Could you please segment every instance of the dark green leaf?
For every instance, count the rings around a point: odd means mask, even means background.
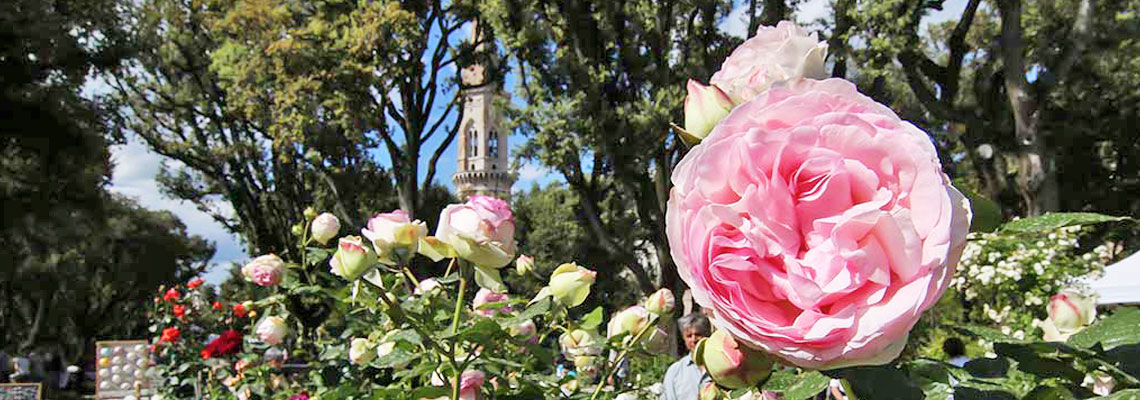
[[[1002,213],[1000,205],[989,199],[971,191],[958,186],[959,190],[970,200],[973,217],[971,221],[970,232],[992,232],[1001,226],[1002,218]]]
[[[868,366],[847,368],[828,372],[830,374],[848,380],[856,398],[865,399],[890,399],[905,400],[912,399],[919,400],[924,398],[924,393],[902,370],[890,365],[885,366]]]
[[[1075,369],[1072,361],[1073,356],[1065,352],[1055,343],[1030,343],[1026,344],[1004,343],[994,343],[994,350],[997,354],[1017,361],[1019,370],[1044,378],[1064,378],[1074,382],[1081,382],[1085,374]]]
[[[482,318],[473,325],[463,329],[455,337],[459,340],[482,344],[486,346],[490,346],[496,341],[498,337],[504,334],[498,323],[490,319]]]
[[[1053,386],[1039,386],[1022,398],[1024,400],[1072,400],[1074,398],[1071,392],[1064,388]]]
[[[1010,367],[1009,361],[1004,358],[980,358],[968,361],[963,368],[973,376],[981,378],[999,378],[1005,376]]]
[[[592,330],[598,327],[602,323],[603,315],[603,308],[599,306],[589,313],[585,315],[579,319],[579,328],[587,330]]]
[[[450,396],[450,391],[448,387],[425,386],[421,386],[411,391],[409,398],[415,399],[428,398],[435,398]]]
[[[309,265],[314,265],[323,263],[333,252],[332,250],[323,248],[313,247],[306,247],[306,260]]]
[[[1071,213],[1063,212],[1057,213],[1047,213],[1041,216],[1022,219],[1009,222],[1002,226],[1002,230],[1009,232],[1032,233],[1040,233],[1052,231],[1064,227],[1078,225],[1086,225],[1117,221],[1127,220],[1130,218],[1122,217],[1117,217],[1093,213],[1075,212]]]
[[[954,390],[954,400],[1017,400],[1017,397],[1008,392],[999,390],[983,390],[967,387],[956,387]]]
[[[1067,344],[1078,347],[1087,348],[1099,342],[1104,349],[1111,349],[1118,346],[1136,344],[1140,343],[1140,309],[1132,308],[1124,308],[1107,317],[1099,320],[1082,331],[1075,334],[1068,339]]]

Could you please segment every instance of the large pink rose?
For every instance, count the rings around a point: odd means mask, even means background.
[[[709,136],[685,156],[672,175],[674,185],[667,209],[667,233],[680,276],[690,286],[696,302],[715,311],[714,323],[750,346],[767,351],[801,367],[819,369],[887,363],[898,356],[915,321],[943,294],[964,246],[970,219],[969,204],[944,175],[931,140],[925,133],[866,96],[844,79],[804,80],[776,86],[740,106],[719,123]]]
[[[780,81],[804,78],[822,79],[827,76],[824,66],[826,55],[827,43],[818,41],[815,33],[810,34],[791,21],[780,21],[776,27],[761,26],[755,35],[736,48],[712,77],[709,83],[720,88],[737,104],[747,101]]]
[[[466,203],[448,205],[441,213],[436,238],[452,246],[459,257],[483,267],[500,268],[510,263],[514,258],[516,247],[514,237],[515,225],[512,211],[506,202],[496,197],[480,195],[472,195]]]

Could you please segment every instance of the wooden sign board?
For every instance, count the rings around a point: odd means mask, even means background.
[[[96,343],[96,399],[111,399],[138,398],[152,393],[148,372],[151,365],[149,346],[145,340],[125,340],[121,341],[100,341]]]
[[[0,400],[42,400],[42,383],[7,383],[5,384],[0,384]]]

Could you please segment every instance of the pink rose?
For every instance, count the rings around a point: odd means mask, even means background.
[[[419,240],[427,235],[427,228],[425,223],[418,220],[412,221],[404,210],[396,210],[388,213],[377,214],[367,222],[367,227],[362,230],[363,236],[371,241],[378,258],[379,262],[390,265],[409,260],[418,250]]]
[[[473,195],[466,203],[449,205],[441,212],[439,225],[436,234],[437,238],[453,247],[458,256],[480,266],[492,268],[500,268],[510,263],[514,258],[516,247],[514,236],[515,225],[512,212],[508,204],[499,198],[481,195]]]
[[[283,318],[275,316],[270,316],[261,321],[256,327],[255,331],[261,341],[271,346],[279,344],[282,342],[287,333],[287,328]]]
[[[499,312],[511,312],[511,306],[505,306],[498,309],[478,309],[484,305],[509,301],[509,296],[504,293],[498,293],[482,287],[476,294],[473,300],[473,307],[476,313],[488,317],[490,317]]]
[[[256,258],[242,268],[241,272],[246,279],[260,286],[274,286],[280,283],[282,279],[284,271],[284,262],[281,258],[274,254],[269,254],[260,256]]]
[[[828,76],[824,68],[827,46],[826,42],[819,42],[815,33],[809,34],[791,21],[780,21],[776,27],[762,26],[758,29],[757,34],[736,48],[710,80],[710,84],[718,87],[726,93],[738,104],[749,100],[767,89],[775,83],[781,81],[802,78],[822,79]]]
[[[715,311],[715,324],[751,347],[765,350],[801,367],[819,369],[887,363],[898,356],[914,323],[944,292],[963,249],[970,219],[969,204],[944,175],[932,142],[924,132],[902,120],[889,109],[858,93],[854,85],[842,79],[804,80],[775,87],[738,107],[685,156],[672,175],[673,187],[667,209],[667,234],[681,278],[690,286],[696,302]]]
[[[462,400],[473,400],[478,398],[479,392],[485,381],[485,374],[481,371],[473,370],[471,371],[465,371],[461,374],[460,383],[460,389],[459,398]]]

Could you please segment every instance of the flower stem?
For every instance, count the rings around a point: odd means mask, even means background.
[[[851,382],[846,378],[842,378],[840,382],[845,392],[847,400],[858,400],[853,389]]]
[[[459,273],[459,287],[456,296],[456,300],[451,327],[452,334],[455,334],[458,330],[459,320],[462,308],[467,283],[465,275],[461,269]]]
[[[597,399],[603,386],[610,380],[612,376],[617,370],[623,360],[627,357],[629,350],[637,346],[644,337],[646,333],[655,327],[658,318],[655,315],[637,334],[629,344],[629,345],[620,352],[611,367],[607,368],[608,371],[605,375],[599,386],[594,392],[590,399],[593,400]]]

